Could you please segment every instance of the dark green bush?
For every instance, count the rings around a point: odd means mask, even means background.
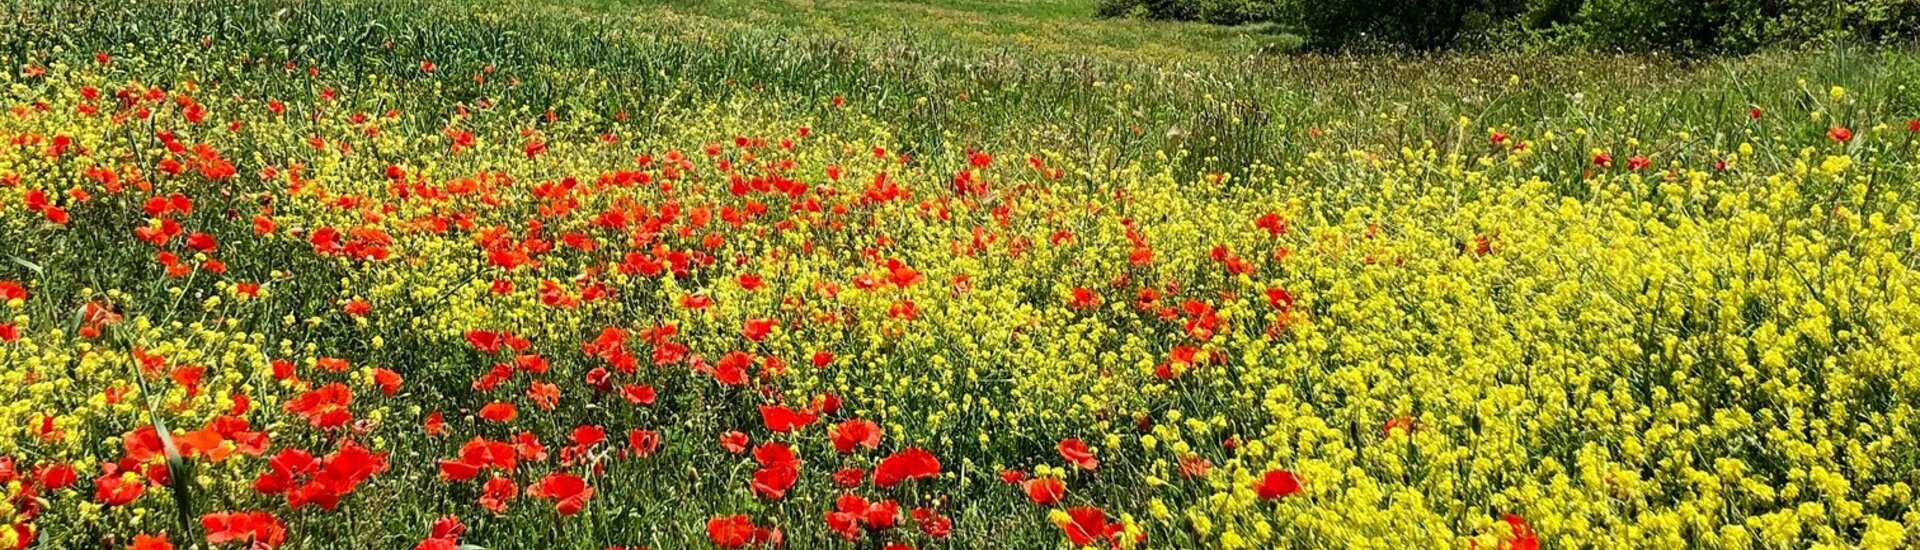
[[[1287,5],[1292,4],[1292,0],[1098,0],[1096,4],[1097,13],[1103,17],[1137,17],[1159,20],[1189,20],[1225,25],[1285,21]]]
[[[1667,51],[1685,55],[1749,52],[1768,47],[1795,46],[1828,40],[1888,42],[1920,39],[1920,0],[1098,0],[1100,16],[1203,21],[1220,24],[1273,23],[1306,36],[1309,47],[1321,50],[1392,49],[1423,51],[1470,46],[1502,48],[1537,47],[1607,51]]]
[[[1595,49],[1638,51],[1664,50],[1685,53],[1745,53],[1771,46],[1793,46],[1828,40],[1879,42],[1911,40],[1920,29],[1920,0],[1584,0],[1573,14],[1557,13],[1558,20],[1532,22],[1535,26],[1557,25],[1559,32],[1578,32],[1586,46]]]
[[[1368,48],[1378,47],[1401,48],[1423,51],[1454,47],[1462,37],[1485,32],[1525,11],[1525,0],[1324,0],[1298,3],[1299,23],[1307,33],[1310,46],[1317,49]]]
[[[1235,25],[1250,23],[1279,21],[1284,15],[1284,3],[1279,0],[1198,0],[1199,15],[1201,20],[1216,24]]]

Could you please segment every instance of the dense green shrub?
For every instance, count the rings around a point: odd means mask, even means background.
[[[1298,3],[1299,23],[1307,32],[1310,46],[1320,49],[1394,47],[1425,51],[1453,47],[1463,36],[1483,33],[1525,11],[1525,0],[1324,0]]]
[[[1535,46],[1603,51],[1668,51],[1682,54],[1743,53],[1773,46],[1793,46],[1828,40],[1887,42],[1920,38],[1920,0],[1099,0],[1100,16],[1203,21],[1221,24],[1269,22],[1300,31],[1312,48],[1321,50],[1386,49],[1432,50],[1468,46],[1498,47]]]
[[[1224,25],[1234,25],[1263,22],[1280,22],[1288,19],[1287,9],[1293,0],[1097,0],[1096,10],[1102,17],[1136,17],[1160,20],[1192,20]]]
[[[1583,0],[1575,13],[1558,12],[1555,17],[1527,22],[1537,28],[1552,28],[1554,33],[1578,35],[1580,43],[1594,49],[1637,51],[1666,50],[1687,53],[1744,53],[1771,46],[1791,46],[1826,40],[1882,42],[1912,39],[1920,29],[1920,0]]]

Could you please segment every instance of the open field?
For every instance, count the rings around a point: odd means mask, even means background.
[[[1224,27],[1207,24],[1095,19],[1092,3],[1076,0],[951,0],[931,1],[817,0],[671,2],[658,0],[573,0],[549,3],[545,7],[580,17],[602,17],[640,21],[673,21],[704,28],[723,28],[731,32],[771,31],[787,35],[863,40],[904,41],[991,53],[1077,55],[1167,65],[1239,58],[1286,48],[1299,40],[1263,26]]]
[[[514,1],[477,8],[443,0],[10,2],[0,8],[0,300],[0,527],[0,548],[1016,548],[1910,548],[1920,544],[1919,303],[1920,60],[1911,49],[1832,48],[1691,61],[1631,56],[1464,54],[1414,58],[1277,55],[1269,30],[1095,19],[1084,1]]]

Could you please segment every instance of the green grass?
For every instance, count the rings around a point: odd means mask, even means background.
[[[1270,33],[1261,27],[1234,28],[1194,23],[1095,18],[1093,3],[1082,0],[721,0],[668,1],[662,0],[551,0],[552,8],[661,24],[732,27],[746,29],[772,29],[803,36],[878,39],[914,39],[956,45],[987,52],[1034,52],[1066,56],[1082,56],[1169,65],[1226,59],[1289,47],[1294,38]]]
[[[1485,126],[1527,128],[1581,116],[1598,106],[1618,106],[1638,112],[1632,131],[1648,138],[1702,124],[1738,123],[1742,106],[1793,107],[1830,84],[1865,91],[1879,103],[1873,111],[1920,113],[1920,89],[1901,85],[1920,76],[1920,60],[1905,50],[1782,51],[1752,57],[1684,62],[1633,56],[1487,54],[1368,58],[1236,55],[1233,48],[1192,34],[1234,32],[1199,25],[1094,19],[1085,4],[1048,2],[1000,11],[990,2],[913,3],[837,1],[784,9],[784,2],[709,1],[690,4],[569,0],[476,6],[439,0],[366,2],[210,11],[198,0],[54,10],[35,2],[9,9],[15,30],[8,44],[18,57],[46,56],[52,45],[82,51],[119,49],[150,36],[213,37],[261,59],[299,59],[348,73],[405,76],[415,69],[406,59],[432,59],[448,70],[472,72],[487,64],[534,82],[494,98],[552,107],[567,116],[609,117],[618,109],[681,109],[758,90],[756,101],[783,100],[767,112],[818,116],[831,96],[845,97],[854,110],[883,122],[914,156],[951,155],[984,145],[1051,150],[1104,168],[1157,152],[1175,155],[1188,171],[1242,171],[1256,164],[1283,166],[1314,127],[1345,141],[1380,136],[1404,142],[1459,139],[1455,121],[1465,115]],[[500,92],[469,82],[450,82],[440,92],[467,99]],[[1043,45],[1022,49],[1005,45],[1008,35],[1035,36]],[[955,13],[955,17],[898,17],[900,12]],[[1086,56],[1079,44],[1131,43],[1094,49]],[[312,90],[270,89],[253,92],[311,94]]]

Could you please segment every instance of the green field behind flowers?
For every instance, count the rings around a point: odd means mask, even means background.
[[[1732,57],[1462,52],[1415,56],[1302,55],[1286,29],[1096,18],[1091,0],[650,0],[452,1],[0,0],[0,331],[0,549],[385,548],[425,550],[763,548],[1899,549],[1920,546],[1920,304],[1920,138],[1920,49],[1841,44]]]

